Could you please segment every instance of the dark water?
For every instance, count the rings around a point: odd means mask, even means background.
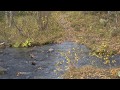
[[[6,69],[8,70],[6,71],[4,75],[0,75],[0,79],[55,79],[60,78],[60,75],[62,75],[67,67],[64,67],[67,65],[66,61],[67,61],[65,57],[60,54],[60,52],[66,53],[69,51],[71,51],[69,57],[72,60],[74,60],[75,56],[75,52],[76,53],[79,59],[77,65],[76,63],[76,67],[80,67],[84,65],[88,65],[88,64],[103,68],[116,67],[120,66],[120,56],[118,55],[115,56],[111,58],[111,60],[115,59],[116,61],[116,63],[115,64],[111,64],[111,66],[103,64],[103,61],[96,57],[91,56],[89,55],[90,51],[87,47],[83,45],[79,45],[75,43],[71,42],[65,42],[61,44],[53,44],[45,45],[40,47],[24,48],[7,48],[1,53],[0,54],[0,66]],[[62,70],[57,70],[57,68],[56,63],[61,62],[64,61],[64,63],[60,64],[59,65],[60,68],[62,68]],[[47,51],[51,48],[55,51],[49,52]],[[30,54],[34,55],[36,57],[32,58],[30,57]],[[35,64],[36,65],[32,65],[33,61]],[[56,73],[55,71],[57,71],[57,75]],[[19,73],[20,72],[22,73]]]

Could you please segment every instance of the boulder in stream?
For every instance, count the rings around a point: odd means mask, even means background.
[[[3,54],[3,52],[4,51],[0,50],[0,54]]]
[[[54,50],[55,49],[51,48],[47,51],[49,52],[53,52]]]
[[[34,61],[30,64],[35,65],[36,65],[36,62]]]
[[[30,72],[17,72],[16,76],[17,75],[18,76],[23,75],[27,75],[32,73]],[[29,76],[28,77],[29,79]]]
[[[32,58],[36,58],[37,57],[33,54],[30,54],[31,59]]]
[[[0,49],[5,49],[6,47],[5,42],[1,42],[3,43],[0,43]]]
[[[2,75],[8,70],[0,66],[0,75]]]

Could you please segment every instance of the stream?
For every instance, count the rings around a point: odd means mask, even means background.
[[[73,42],[63,42],[65,43],[57,44],[51,44],[42,46],[38,46],[27,48],[6,48],[3,50],[1,51],[4,51],[0,53],[0,66],[6,69],[6,72],[2,75],[0,75],[0,79],[58,79],[60,78],[61,80],[60,75],[61,75],[65,72],[65,68],[67,64],[66,62],[67,62],[66,58],[59,53],[63,52],[61,53],[67,53],[69,50],[71,53],[70,60],[74,60],[75,56],[74,53],[76,53],[78,57],[78,63],[75,64],[76,67],[80,67],[86,65],[91,65],[96,66],[100,68],[107,68],[112,67],[110,68],[119,67],[120,65],[120,56],[118,55],[113,56],[111,59],[111,60],[115,59],[117,63],[111,64],[111,66],[103,64],[103,61],[98,58],[94,56],[89,55],[90,51],[85,45],[78,44]],[[63,69],[56,74],[55,71],[57,70],[56,65],[56,63],[61,62],[61,61],[65,63],[60,64],[60,67]],[[51,51],[49,50],[52,49]],[[74,47],[74,51],[73,49]]]

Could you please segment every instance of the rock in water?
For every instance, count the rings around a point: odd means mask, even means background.
[[[0,75],[2,75],[8,70],[0,66]]]
[[[35,65],[36,65],[36,61],[35,63],[34,61],[30,64]]]
[[[31,59],[32,58],[36,58],[36,56],[32,54],[30,54]]]
[[[6,48],[5,43],[6,42],[2,42],[1,44],[0,42],[0,49],[5,49]]]
[[[17,72],[16,76],[25,75],[32,73],[30,72]],[[29,78],[29,77],[28,76],[28,78]]]
[[[0,50],[0,54],[3,54],[3,51]]]
[[[55,49],[51,48],[47,51],[49,52],[53,52],[54,50]]]

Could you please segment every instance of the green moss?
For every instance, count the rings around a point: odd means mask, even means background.
[[[110,57],[115,54],[117,54],[113,51],[111,51],[107,48],[109,47],[107,44],[103,43],[98,47],[96,48],[98,49],[93,49],[91,55],[95,56],[104,60],[104,62],[102,63],[106,64],[110,64],[111,62],[110,61]]]

